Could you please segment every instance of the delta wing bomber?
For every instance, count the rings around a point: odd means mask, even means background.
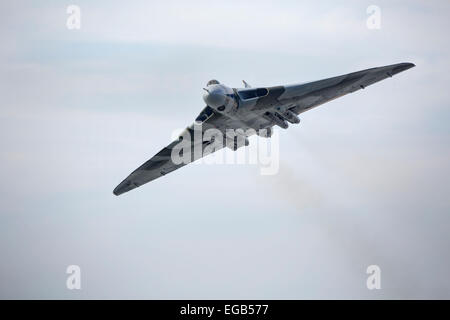
[[[197,117],[192,125],[185,129],[178,139],[171,143],[134,171],[114,189],[113,194],[118,195],[129,191],[175,170],[206,155],[225,147],[235,150],[249,144],[248,137],[255,134],[264,137],[270,138],[275,125],[285,129],[300,122],[298,115],[306,111],[337,98],[364,88],[372,84],[393,76],[415,66],[411,63],[400,63],[387,66],[373,68],[308,83],[280,86],[253,88],[244,81],[244,88],[231,88],[214,80],[209,81],[204,89],[203,101],[207,104]]]

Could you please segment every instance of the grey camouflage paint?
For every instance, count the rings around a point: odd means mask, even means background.
[[[221,104],[216,107],[208,106],[203,109],[194,123],[185,130],[191,134],[191,151],[201,143],[203,152],[207,146],[201,139],[196,140],[193,133],[194,129],[199,129],[203,132],[212,128],[220,130],[224,136],[227,129],[244,129],[242,130],[254,129],[257,134],[260,129],[271,130],[274,124],[286,129],[292,123],[299,123],[297,115],[332,100],[364,88],[372,84],[414,67],[413,63],[400,63],[392,65],[368,69],[322,80],[307,83],[263,88],[252,88],[244,81],[245,88],[230,88],[221,84],[214,80],[208,83],[206,96],[213,94],[207,91],[218,91],[217,100]],[[176,140],[163,149],[133,172],[114,189],[113,194],[119,195],[160,177],[202,157],[191,152],[191,159],[186,163],[174,164],[171,157],[172,151],[181,140]],[[262,95],[243,99],[244,96],[258,95],[254,92],[257,92]]]

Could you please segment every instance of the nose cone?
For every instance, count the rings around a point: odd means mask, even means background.
[[[205,102],[208,106],[217,108],[224,105],[226,100],[226,98],[224,94],[218,90],[212,89],[208,89],[203,96],[203,98]]]

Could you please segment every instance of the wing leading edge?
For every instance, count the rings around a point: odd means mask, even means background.
[[[390,77],[416,66],[412,63],[400,63],[391,65],[363,70],[339,76],[311,82],[297,85],[290,85],[284,86],[284,91],[278,96],[278,101],[283,104],[291,104],[295,107],[291,109],[298,114],[345,95],[359,90]]]
[[[184,164],[177,165],[172,162],[171,157],[171,153],[174,147],[179,141],[174,141],[159,152],[153,157],[135,170],[114,189],[113,194],[118,195],[127,192],[157,178],[162,176],[183,166]]]
[[[172,151],[180,142],[180,140],[176,140],[171,143],[160,151],[154,156],[135,170],[116,187],[112,192],[117,196],[134,189],[142,185],[158,178],[178,169],[207,155],[205,150],[208,145],[201,140],[195,140],[194,127],[197,124],[193,124],[185,130],[188,131],[191,138],[190,144],[191,152],[190,162],[177,164],[172,161]],[[223,123],[227,121],[226,117],[217,113],[208,114],[208,118],[202,123],[201,130],[204,131],[210,128],[223,128]],[[197,146],[202,152],[196,154],[195,150]],[[198,117],[201,117],[207,107],[202,112]],[[215,148],[213,152],[219,150],[219,148]]]

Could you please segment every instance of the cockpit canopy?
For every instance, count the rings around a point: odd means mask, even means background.
[[[252,88],[250,89],[240,89],[238,92],[239,95],[242,100],[264,97],[265,96],[269,93],[267,88]]]
[[[207,86],[211,85],[220,84],[220,82],[214,79],[213,79],[209,81],[208,80]]]

